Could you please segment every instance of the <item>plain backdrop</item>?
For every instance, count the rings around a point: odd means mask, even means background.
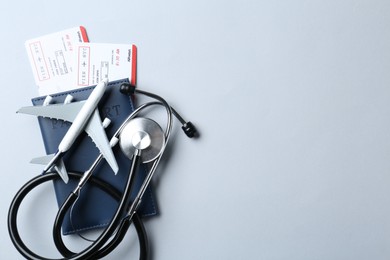
[[[390,259],[390,48],[390,2],[385,0],[303,0],[265,1],[261,0],[133,1],[60,1],[26,0],[3,2],[0,12],[1,51],[0,70],[2,80],[0,109],[2,117],[0,158],[1,162],[0,259],[23,259],[10,242],[6,224],[9,204],[19,188],[30,179],[40,173],[41,167],[29,164],[30,159],[43,154],[44,150],[36,118],[15,114],[18,108],[29,104],[37,92],[23,43],[28,39],[80,25],[85,26],[91,42],[114,43],[135,43],[138,47],[138,87],[161,94],[200,130],[201,136],[198,140],[187,139],[176,126],[169,151],[154,181],[160,215],[145,221],[154,260],[242,259],[301,260]],[[47,257],[58,257],[51,239],[51,225],[57,209],[51,184],[34,191],[26,202],[19,219],[23,238],[31,248]],[[138,247],[133,233],[129,233],[122,244],[107,259],[137,259]],[[69,237],[68,242],[77,249],[87,245],[76,237]]]

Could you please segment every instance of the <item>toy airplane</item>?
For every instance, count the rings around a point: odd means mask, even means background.
[[[72,122],[72,124],[63,138],[59,145],[56,153],[51,155],[37,158],[32,160],[33,163],[47,164],[43,171],[44,173],[53,168],[61,177],[66,184],[69,179],[65,166],[61,158],[66,151],[68,151],[76,139],[80,134],[83,131],[87,132],[94,142],[116,175],[119,168],[104,129],[104,127],[100,118],[97,106],[103,95],[108,85],[108,81],[107,79],[100,82],[91,93],[87,100],[78,102],[37,106],[22,107],[16,112],[27,114],[52,118]]]

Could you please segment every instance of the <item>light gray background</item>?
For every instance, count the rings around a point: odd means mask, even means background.
[[[186,1],[57,1],[9,1],[0,8],[1,42],[1,98],[2,128],[1,170],[0,259],[22,259],[9,239],[6,223],[8,206],[19,187],[42,170],[29,164],[29,159],[44,153],[36,118],[14,114],[18,108],[28,104],[37,93],[24,45],[27,39],[79,25],[85,25],[91,42],[132,43],[138,45],[138,87],[161,94],[198,127],[202,135],[198,140],[189,140],[179,131],[174,132],[171,155],[154,182],[161,214],[145,222],[151,243],[153,260],[189,259],[390,259],[390,120],[390,2],[385,0],[271,1],[212,1],[208,0]],[[21,225],[23,236],[34,250],[48,256],[56,256],[50,238],[52,222],[56,209],[51,186],[47,185],[33,194],[22,212]],[[124,243],[108,259],[136,259],[137,248],[134,236],[128,235]],[[79,244],[77,238],[71,238],[69,244]]]

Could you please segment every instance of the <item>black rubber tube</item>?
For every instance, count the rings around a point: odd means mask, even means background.
[[[50,258],[46,258],[39,255],[30,250],[24,243],[19,234],[17,223],[17,216],[19,208],[26,195],[36,187],[48,181],[51,181],[55,179],[59,179],[59,175],[55,173],[45,173],[47,174],[37,176],[28,182],[18,191],[10,205],[8,216],[8,230],[12,242],[21,255],[28,259],[41,260],[55,260]],[[125,218],[120,225],[118,232],[109,243],[93,254],[94,259],[98,259],[104,257],[119,245],[123,238],[129,226],[133,222],[137,233],[140,246],[140,255],[139,259],[144,260],[148,258],[148,239],[141,219],[138,214],[134,214],[132,221]],[[106,192],[116,200],[121,200],[122,195],[117,189],[93,176],[90,180],[93,185],[95,185]],[[76,173],[69,173],[69,178],[80,178],[82,174]],[[58,258],[61,259],[68,259],[66,258]]]

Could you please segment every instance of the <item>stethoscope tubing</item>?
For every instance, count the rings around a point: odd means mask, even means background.
[[[11,240],[18,251],[22,255],[27,259],[38,260],[63,260],[69,258],[60,258],[56,259],[43,257],[30,250],[24,243],[19,233],[17,222],[17,215],[22,202],[29,192],[38,186],[46,182],[60,179],[60,176],[56,173],[49,172],[45,174],[37,176],[26,183],[16,194],[10,205],[8,217],[8,228]],[[149,249],[147,235],[141,219],[136,212],[131,220],[125,218],[120,225],[117,234],[113,237],[111,241],[96,254],[96,259],[102,258],[116,248],[122,240],[127,231],[132,221],[134,225],[137,233],[140,246],[140,259],[144,260],[148,258]],[[117,200],[122,199],[122,194],[113,186],[93,176],[90,180],[90,182],[98,187]],[[70,179],[80,178],[81,174],[69,172]]]
[[[98,259],[100,254],[101,249],[103,248],[105,243],[109,240],[117,229],[117,228],[123,220],[123,214],[128,206],[130,202],[130,198],[131,190],[133,183],[134,177],[139,165],[139,158],[135,156],[132,161],[132,166],[130,172],[129,178],[127,180],[125,188],[116,211],[109,224],[92,244],[82,251],[78,253],[74,253],[67,248],[62,238],[61,231],[61,227],[66,214],[78,197],[75,193],[71,193],[66,200],[62,205],[59,210],[55,219],[53,230],[53,239],[58,250],[64,256],[68,259]],[[124,232],[119,230],[116,232]]]
[[[155,172],[164,152],[171,134],[172,124],[172,114],[176,116],[180,122],[184,123],[183,119],[161,96],[137,89],[134,92],[158,100],[146,103],[140,106],[125,120],[112,137],[112,146],[115,146],[124,127],[130,120],[134,118],[143,110],[148,107],[155,105],[159,105],[165,107],[167,114],[167,123],[164,134],[165,138],[165,142],[158,157],[152,162],[149,171],[142,184],[134,200],[130,203],[130,193],[133,183],[132,179],[140,163],[139,155],[134,155],[130,172],[123,195],[110,185],[92,176],[93,166],[87,176],[87,171],[84,175],[71,173],[71,178],[80,178],[79,184],[75,190],[67,198],[58,211],[53,227],[53,239],[58,250],[65,258],[57,259],[70,259],[74,260],[85,259],[98,259],[104,257],[117,247],[122,240],[132,222],[133,222],[138,235],[140,246],[140,259],[147,259],[148,253],[148,243],[146,233],[141,220],[139,216],[136,212],[144,194]],[[82,188],[89,180],[119,201],[119,204],[115,213],[109,224],[94,242],[82,251],[78,253],[73,252],[67,248],[62,239],[61,228],[64,217],[77,199]],[[8,218],[8,227],[11,239],[17,249],[22,255],[28,259],[45,260],[56,260],[37,255],[28,248],[23,242],[19,234],[17,226],[17,215],[20,205],[27,194],[33,189],[43,183],[51,180],[58,179],[60,175],[53,173],[47,173],[36,177],[31,180],[22,187],[15,196],[10,206]],[[101,158],[96,158],[96,164],[100,163]]]

